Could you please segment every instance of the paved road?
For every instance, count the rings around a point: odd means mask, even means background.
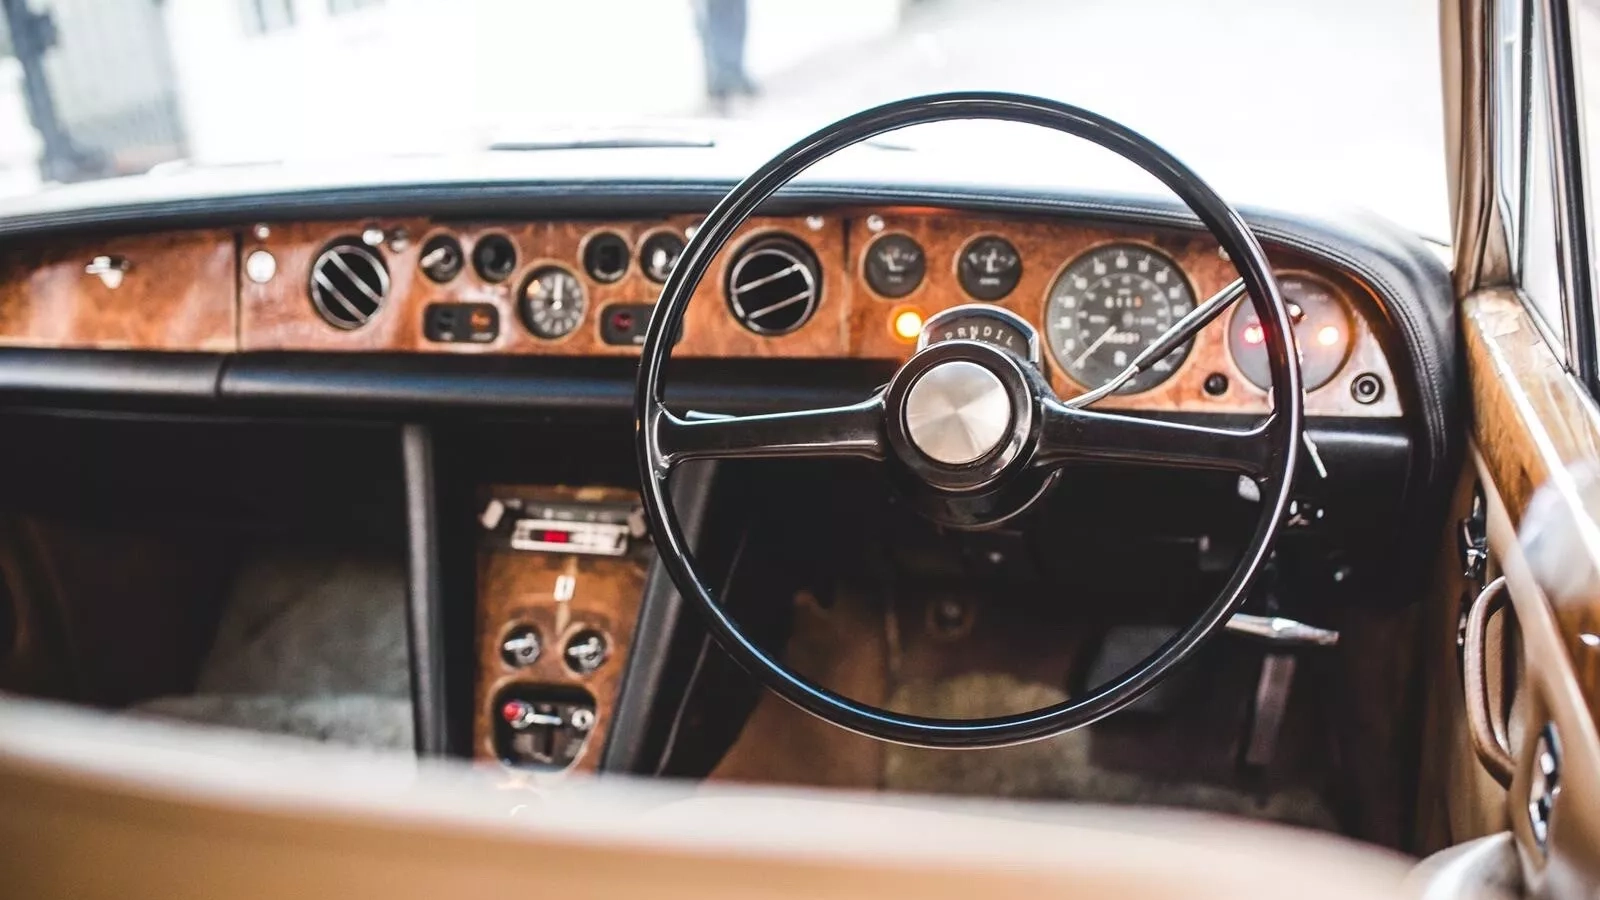
[[[1304,198],[1373,209],[1434,235],[1448,234],[1436,0],[924,0],[896,35],[837,51],[768,80],[763,95],[745,115],[817,123],[884,100],[936,90],[985,88],[1019,90],[1063,99],[1118,118],[1178,153],[1226,195],[1292,206]],[[989,166],[1004,166],[1010,140],[973,159]]]

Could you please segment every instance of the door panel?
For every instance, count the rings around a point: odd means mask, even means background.
[[[1600,474],[1600,413],[1581,386],[1559,363],[1514,292],[1489,289],[1463,300],[1463,323],[1474,416],[1473,466],[1483,486],[1490,557],[1505,577],[1516,626],[1501,633],[1519,645],[1498,648],[1522,660],[1509,730],[1515,765],[1505,806],[1531,894],[1554,897],[1588,897],[1600,883],[1600,740],[1594,726],[1600,704],[1600,570],[1600,492],[1583,488]],[[1539,819],[1546,821],[1548,833],[1536,834]]]

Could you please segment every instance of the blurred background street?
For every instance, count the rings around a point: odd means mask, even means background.
[[[137,173],[162,164],[210,165],[387,154],[456,152],[536,139],[553,127],[715,118],[736,120],[783,140],[873,103],[936,90],[1005,89],[1051,96],[1118,118],[1174,150],[1223,191],[1283,198],[1308,193],[1385,211],[1435,235],[1446,232],[1437,3],[1427,0],[747,0],[743,58],[755,94],[713,95],[703,27],[711,0],[0,0],[6,11],[8,57],[0,62],[0,193],[31,190],[41,182]],[[976,167],[994,156],[956,145]]]

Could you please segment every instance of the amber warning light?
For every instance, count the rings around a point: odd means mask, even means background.
[[[917,309],[903,308],[891,313],[890,327],[893,334],[900,339],[907,341],[913,341],[920,335],[924,321],[922,314]]]

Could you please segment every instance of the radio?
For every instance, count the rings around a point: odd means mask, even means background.
[[[481,515],[481,522],[492,540],[516,551],[607,556],[625,556],[632,541],[645,535],[642,510],[634,505],[614,503],[546,502],[513,497],[497,497],[489,500]]]

